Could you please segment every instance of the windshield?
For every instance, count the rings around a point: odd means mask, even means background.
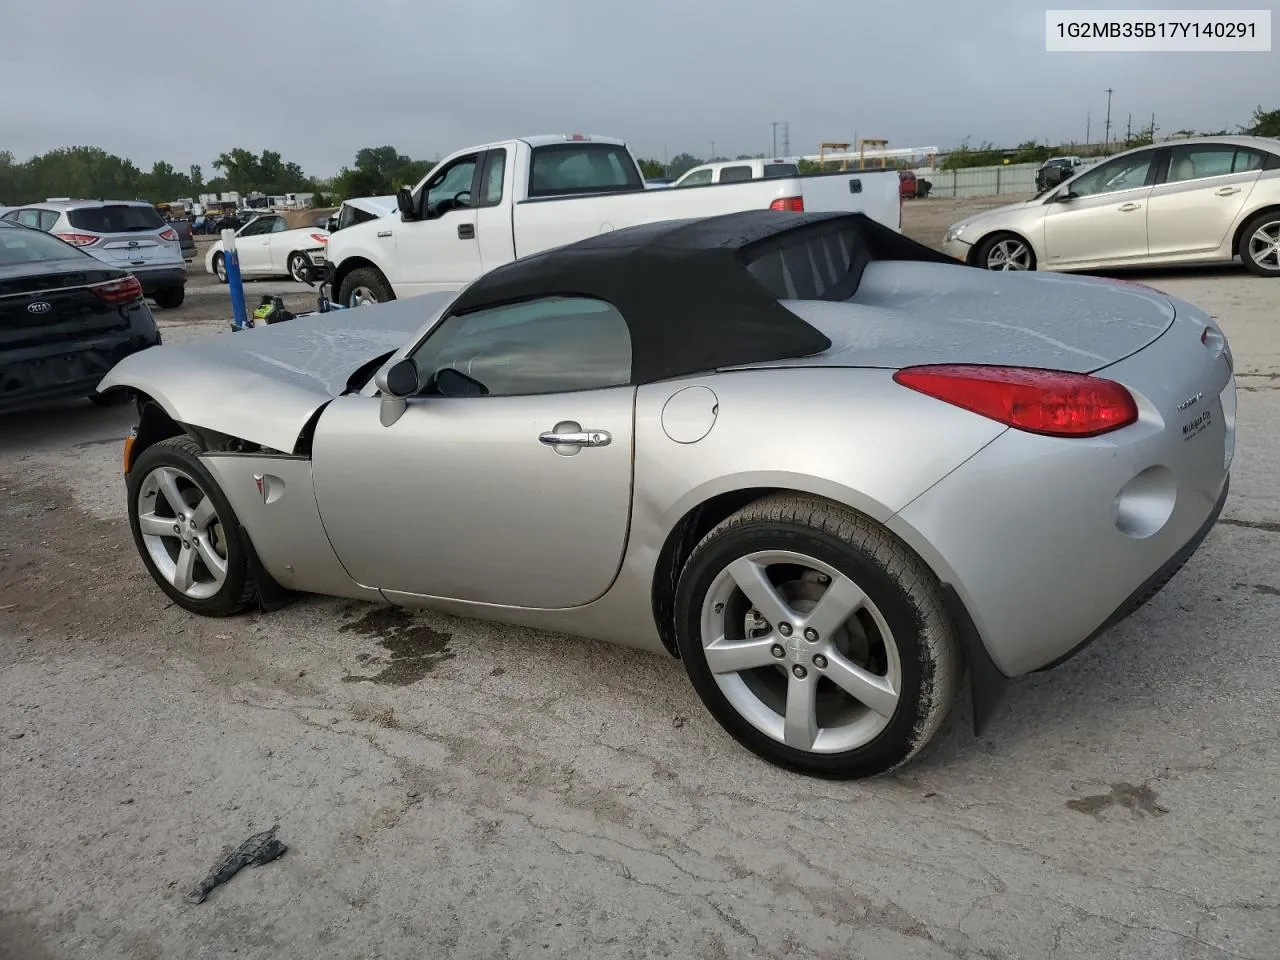
[[[66,243],[36,229],[0,224],[0,266],[9,266],[46,261],[61,261],[87,259],[86,255]]]
[[[644,184],[634,161],[624,146],[611,144],[572,143],[535,148],[532,155],[528,195],[532,198],[558,195],[644,189]]]
[[[785,163],[768,163],[763,166],[763,178],[769,178],[792,177],[799,176],[799,170],[797,164]]]
[[[73,228],[95,233],[121,233],[159,230],[165,227],[165,221],[153,206],[117,204],[73,209],[67,212],[68,221]]]

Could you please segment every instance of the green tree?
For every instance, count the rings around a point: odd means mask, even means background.
[[[189,169],[189,179],[191,183],[192,190],[196,193],[204,192],[205,186],[202,169],[199,164],[192,164]]]
[[[646,179],[662,178],[666,176],[666,167],[660,162],[654,159],[642,158],[637,159],[643,177]]]
[[[1249,126],[1242,128],[1243,132],[1253,136],[1280,137],[1280,109],[1266,111],[1259,105],[1255,110],[1251,118],[1252,122]]]
[[[433,162],[413,159],[397,150],[394,146],[386,145],[377,147],[365,147],[356,152],[354,166],[342,168],[331,183],[332,199],[365,196],[379,196],[392,194],[403,186],[413,186],[420,182],[434,166]]]
[[[692,168],[702,165],[705,161],[694,156],[688,153],[681,153],[671,159],[667,167],[667,175],[673,179],[679,177]]]

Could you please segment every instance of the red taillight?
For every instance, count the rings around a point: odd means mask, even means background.
[[[91,285],[88,289],[101,299],[109,303],[118,304],[125,304],[130,303],[142,297],[143,291],[141,284],[133,274],[121,279],[103,282]]]
[[[794,197],[786,197],[775,199],[771,204],[769,209],[775,211],[804,212],[804,203],[802,195]]]
[[[1089,375],[1040,369],[974,365],[934,365],[906,368],[894,374],[894,381],[917,391],[1018,429],[1044,435],[1064,437],[1092,437],[1118,429],[1137,421],[1138,411],[1132,395],[1119,383]]]
[[[175,229],[171,228],[166,228],[159,233],[160,239],[172,242],[178,241],[179,237]]]
[[[313,241],[322,244],[327,244],[328,240],[328,236],[324,234],[314,233],[310,235]]]
[[[98,242],[100,238],[96,236],[73,233],[55,233],[54,236],[74,246],[81,247],[92,245]]]

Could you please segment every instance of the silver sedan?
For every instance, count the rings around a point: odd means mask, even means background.
[[[141,418],[123,453],[132,532],[143,563],[163,592],[191,613],[222,617],[310,592],[432,609],[595,637],[678,656],[703,703],[734,739],[773,763],[823,777],[859,777],[885,772],[913,757],[938,729],[968,676],[977,725],[984,726],[1009,679],[1060,663],[1159,589],[1199,545],[1223,507],[1234,448],[1235,384],[1224,334],[1202,310],[1137,285],[1049,274],[991,273],[963,266],[861,216],[759,212],[625,229],[499,267],[456,294],[434,294],[149,350],[120,362],[100,388],[134,392]]]
[[[1179,140],[1130,150],[1088,168],[1033,199],[987,211],[954,223],[945,234],[943,250],[963,262],[993,270],[1078,270],[1217,262],[1239,257],[1246,269],[1261,276],[1280,277],[1280,139],[1242,136]]]

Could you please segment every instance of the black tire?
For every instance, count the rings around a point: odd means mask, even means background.
[[[710,531],[695,549],[680,574],[675,607],[679,652],[692,684],[711,714],[737,741],[762,758],[783,768],[830,779],[854,779],[882,774],[912,759],[937,731],[954,701],[964,661],[944,609],[939,583],[922,561],[887,531],[856,512],[822,500],[798,495],[783,494],[766,497],[743,508]],[[825,563],[852,580],[881,612],[893,636],[900,664],[901,684],[897,706],[882,730],[865,744],[842,752],[824,753],[793,748],[759,730],[730,703],[709,668],[702,644],[702,606],[715,580],[730,563],[755,551],[799,552]]]
[[[1026,239],[1012,232],[998,232],[983,239],[977,246],[974,253],[973,264],[983,269],[998,269],[989,265],[989,259],[994,248],[999,244],[1012,241],[1022,245],[1025,249],[1028,259],[1028,265],[1025,269],[1034,271],[1036,267],[1036,260],[1034,250]]]
[[[1280,235],[1280,210],[1272,210],[1262,212],[1248,221],[1242,230],[1237,252],[1245,268],[1255,275],[1271,278],[1280,277],[1280,262],[1273,266],[1268,263],[1261,263],[1255,259],[1250,248],[1252,239],[1257,232],[1265,227],[1269,233],[1274,231],[1276,235]]]
[[[212,264],[215,277],[219,282],[225,284],[228,282],[225,274],[225,258],[223,253],[219,252],[214,254]]]
[[[289,275],[295,282],[304,282],[299,276],[299,271],[309,263],[308,259],[303,253],[296,252],[291,254],[287,262]]]
[[[156,292],[154,298],[158,306],[164,309],[175,309],[181,306],[185,299],[185,286],[179,286],[177,287],[170,287],[161,289]]]
[[[136,459],[127,481],[129,523],[135,544],[144,565],[161,590],[179,606],[193,613],[211,617],[224,617],[238,614],[249,607],[257,592],[238,519],[213,477],[199,460],[200,446],[188,436],[182,435],[161,441],[145,449]],[[227,556],[227,573],[219,590],[209,598],[197,599],[188,596],[173,586],[157,568],[143,538],[139,524],[138,499],[144,481],[157,467],[177,467],[212,501],[222,530]]]
[[[388,302],[395,299],[395,295],[390,285],[380,271],[372,267],[360,267],[352,271],[344,277],[340,285],[338,298],[341,305],[345,307],[351,307],[352,295],[357,288],[363,287],[370,291],[378,303]]]

